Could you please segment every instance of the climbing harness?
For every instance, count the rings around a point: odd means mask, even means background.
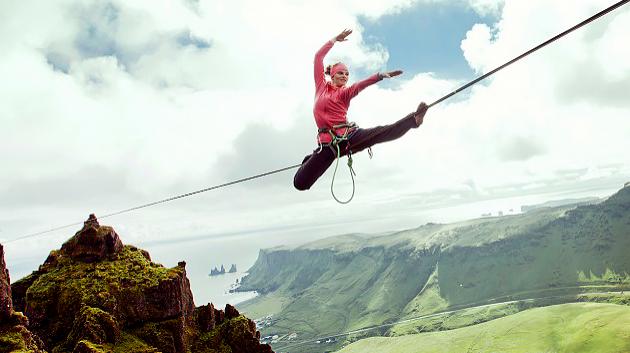
[[[330,147],[335,154],[336,158],[336,162],[330,189],[333,197],[339,204],[347,204],[353,199],[355,192],[355,184],[354,177],[356,173],[353,168],[353,164],[352,153],[349,145],[349,140],[353,132],[355,132],[358,127],[356,123],[351,122],[342,124],[334,125],[330,128],[319,128],[317,135],[319,149],[317,153],[321,152],[324,146]],[[348,157],[347,165],[348,165],[352,183],[352,193],[349,199],[345,201],[340,200],[334,193],[334,183],[341,153],[340,143],[345,141],[348,142],[346,146],[346,153]],[[331,137],[331,142],[326,144],[321,142],[321,133],[328,133]],[[335,132],[340,129],[344,129],[343,134],[339,135]],[[369,151],[370,156],[372,156],[371,148]]]

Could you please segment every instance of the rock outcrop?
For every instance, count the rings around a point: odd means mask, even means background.
[[[84,223],[84,227],[78,232],[72,238],[62,245],[61,253],[71,258],[86,262],[94,262],[114,257],[123,250],[123,244],[118,235],[111,227],[105,226],[100,226],[94,214],[90,214],[89,218]]]
[[[223,264],[222,264],[220,269],[219,269],[216,267],[214,267],[211,271],[209,275],[212,276],[222,275],[228,273],[225,268]],[[232,266],[229,271],[229,273],[233,273],[237,272],[235,263],[234,265],[233,263]]]
[[[13,312],[11,290],[9,273],[6,267],[4,259],[4,249],[2,245],[0,245],[0,322],[3,322],[9,318]]]
[[[4,260],[4,249],[0,243],[0,341],[0,352],[19,352],[46,353],[43,349],[43,344],[40,339],[28,330],[28,321],[26,317],[20,313],[13,312],[11,289],[9,273]]]
[[[214,309],[212,305],[195,308],[189,281],[186,275],[186,263],[182,262],[170,269],[151,261],[148,252],[129,245],[124,245],[116,232],[110,227],[99,225],[95,216],[91,215],[82,228],[58,250],[52,251],[42,266],[36,271],[13,285],[13,307],[23,311],[30,321],[32,330],[43,339],[47,351],[64,352],[107,352],[111,351],[176,353],[224,351],[241,352],[272,352],[270,346],[258,344],[259,335],[253,322],[241,315],[231,306],[226,307],[226,312]]]
[[[195,313],[196,323],[201,333],[200,338],[192,348],[193,352],[203,351],[203,346],[210,346],[217,347],[221,346],[216,337],[223,337],[223,345],[227,345],[232,353],[246,353],[251,352],[272,353],[273,351],[269,345],[262,345],[259,343],[260,337],[260,332],[256,330],[256,324],[251,320],[246,318],[239,313],[237,309],[227,303],[225,311],[215,309],[213,305],[208,305],[197,308]]]

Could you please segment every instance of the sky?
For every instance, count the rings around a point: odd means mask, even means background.
[[[378,71],[402,69],[405,74],[369,87],[353,100],[347,117],[363,128],[391,123],[415,110],[420,101],[433,101],[614,3],[609,0],[407,0],[233,1],[181,0],[177,1],[67,0],[49,1],[7,0],[0,2],[0,161],[0,242],[4,242],[9,270],[25,263],[15,274],[42,262],[51,249],[59,248],[80,226],[18,241],[12,239],[86,219],[89,213],[106,214],[298,163],[315,148],[316,128],[312,114],[314,88],[312,70],[314,52],[345,28],[354,30],[346,42],[336,43],[324,62],[344,61],[350,68],[350,82]],[[415,213],[487,200],[546,194],[562,197],[610,194],[630,180],[630,68],[630,5],[625,6],[430,109],[422,126],[394,142],[375,146],[372,160],[364,153],[355,155],[356,195],[350,205],[338,205],[330,195],[332,168],[309,191],[299,192],[292,187],[293,170],[102,220],[115,228],[126,243],[145,244],[238,234],[254,237],[278,230],[306,235],[377,231],[415,226],[430,220]],[[345,199],[353,188],[343,159],[335,183],[336,194]],[[437,215],[438,221],[457,219]]]

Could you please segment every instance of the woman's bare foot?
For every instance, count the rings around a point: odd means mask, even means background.
[[[415,113],[415,121],[417,126],[419,126],[423,123],[423,119],[428,109],[428,105],[424,102],[421,102],[417,109]]]

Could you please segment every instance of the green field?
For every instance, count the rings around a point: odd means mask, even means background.
[[[532,309],[484,323],[448,331],[424,333],[394,337],[374,337],[358,341],[342,349],[340,353],[370,352],[389,353],[449,353],[500,352],[523,353],[609,353],[617,353],[630,352],[630,307],[612,304],[588,303],[573,303]]]

